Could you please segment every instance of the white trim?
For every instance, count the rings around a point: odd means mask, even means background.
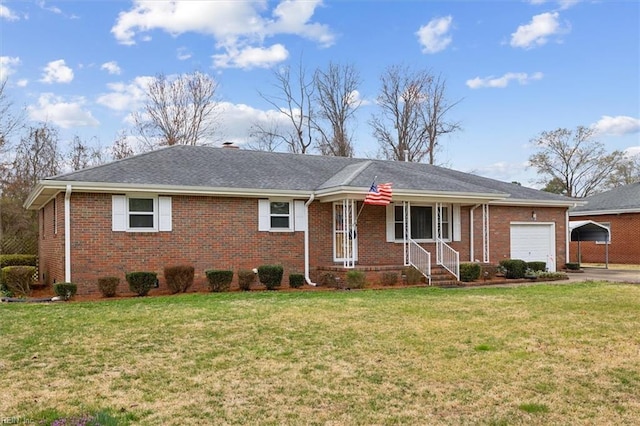
[[[294,210],[295,208],[295,203],[293,199],[277,197],[273,197],[271,198],[258,200],[258,230],[262,232],[295,232],[295,222],[296,219]],[[271,203],[278,202],[288,203],[289,207],[288,220],[288,228],[272,227],[271,224],[271,220],[272,216],[279,217],[283,217],[286,215],[271,215]],[[299,217],[301,221],[305,222],[303,217]],[[302,216],[304,213],[304,208],[303,211]]]
[[[126,205],[127,199],[125,195],[112,195],[112,231],[116,232],[127,231],[127,210]]]
[[[158,196],[158,231],[172,231],[172,198],[165,196]]]
[[[72,186],[67,184],[65,194],[65,222],[64,226],[65,230],[65,282],[72,282],[71,269],[71,225],[70,220],[71,216],[70,211],[71,204],[70,200],[72,191]]]
[[[548,241],[548,252],[546,261],[547,267],[550,272],[556,272],[557,259],[556,246],[557,242],[556,231],[556,222],[531,222],[515,221],[509,223],[510,236],[509,240],[510,250],[510,257],[513,257],[513,227],[518,226],[545,227],[550,229],[550,240]],[[522,259],[526,261],[537,260],[543,260],[541,259]]]
[[[461,208],[459,204],[454,204],[452,207],[452,215],[453,241],[462,241],[461,224]]]
[[[640,209],[636,208],[631,208],[627,209],[621,209],[603,210],[583,211],[577,212],[573,212],[569,211],[569,217],[580,216],[591,216],[610,215],[625,214],[640,213]]]
[[[308,226],[308,217],[307,210],[305,206],[305,201],[300,200],[296,200],[293,202],[294,216],[294,231],[306,231]]]

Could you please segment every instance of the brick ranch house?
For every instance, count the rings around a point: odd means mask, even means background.
[[[637,182],[584,198],[587,204],[571,209],[569,213],[571,223],[579,225],[584,222],[591,222],[607,229],[609,234],[609,243],[607,248],[606,238],[596,237],[597,241],[572,241],[570,247],[571,261],[575,262],[594,263],[640,264],[640,182]],[[573,235],[572,240],[576,239],[577,235]],[[575,230],[571,233],[576,234]]]
[[[268,152],[196,146],[174,146],[94,167],[45,179],[39,182],[25,203],[26,208],[39,211],[39,279],[45,284],[68,281],[78,284],[78,294],[96,293],[98,277],[115,276],[122,278],[120,292],[127,292],[125,273],[135,271],[157,271],[161,290],[164,286],[163,267],[184,264],[194,265],[196,273],[195,289],[205,289],[207,269],[252,269],[265,264],[283,264],[286,279],[290,273],[304,273],[308,285],[314,285],[325,271],[343,272],[353,268],[365,271],[369,280],[380,279],[383,270],[402,270],[405,265],[415,265],[427,278],[444,265],[452,276],[458,273],[458,262],[474,261],[497,264],[500,260],[510,258],[546,262],[550,272],[565,266],[568,249],[568,209],[576,204],[576,200],[429,164]],[[386,206],[362,204],[374,180],[378,183],[392,182],[392,202]]]

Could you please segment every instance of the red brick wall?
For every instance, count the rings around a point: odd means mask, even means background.
[[[161,289],[167,289],[162,275],[164,267],[182,264],[194,265],[196,273],[196,289],[206,289],[205,269],[252,269],[264,264],[282,264],[285,269],[284,286],[289,273],[304,273],[304,232],[258,232],[258,203],[256,199],[172,196],[172,232],[112,232],[111,215],[111,194],[72,193],[71,198],[71,234],[72,281],[78,284],[78,294],[96,293],[98,277],[115,276],[122,278],[119,293],[129,292],[124,273],[135,271],[149,271],[158,273]],[[367,205],[362,211],[358,223],[359,265],[403,265],[403,244],[386,242],[386,207]],[[64,281],[64,194],[57,197],[58,215],[58,234],[52,235],[52,203],[44,207],[44,228],[40,240],[41,277],[45,273],[48,283]],[[332,218],[333,203],[313,202],[309,212],[309,227],[310,267],[333,265]],[[495,263],[509,256],[510,221],[530,221],[532,208],[492,206],[490,212],[490,261]],[[556,222],[557,260],[559,267],[565,263],[565,208],[535,208],[538,222]],[[460,261],[469,261],[469,206],[461,208],[462,242],[453,242],[451,246],[460,251]],[[482,260],[482,216],[479,208],[474,211],[475,231],[475,258]],[[425,248],[433,252],[435,244],[424,244]]]
[[[58,194],[55,199],[50,201],[40,210],[38,215],[39,227],[39,281],[51,286],[54,282],[63,282],[65,278],[64,247],[64,194]],[[54,221],[54,211],[57,215]]]
[[[600,223],[610,223],[611,231],[611,243],[609,246],[609,263],[634,264],[640,264],[640,213],[625,213],[617,215],[604,215],[582,216],[571,217],[571,220],[590,220]],[[605,244],[588,241],[584,241],[580,243],[581,262],[586,263],[605,263]],[[571,262],[578,262],[578,242],[571,242],[570,246]]]

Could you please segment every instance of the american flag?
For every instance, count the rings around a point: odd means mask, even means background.
[[[374,182],[371,187],[364,200],[364,204],[377,205],[387,205],[391,202],[392,196],[392,192],[391,183],[376,184]]]

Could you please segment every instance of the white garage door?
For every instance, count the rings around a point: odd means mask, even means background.
[[[555,249],[555,224],[528,224],[511,224],[510,240],[511,244],[511,252],[510,257],[513,259],[521,259],[528,262],[533,261],[541,261],[546,262],[548,271],[556,272]]]

